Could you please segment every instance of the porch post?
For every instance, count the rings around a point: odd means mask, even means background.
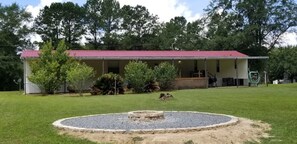
[[[105,67],[104,69],[105,65],[105,60],[103,58],[102,63],[102,76],[105,72]]]
[[[236,76],[236,83],[237,89],[239,85],[238,82],[239,82],[238,77],[238,67],[237,58],[236,57],[235,62]]]
[[[23,71],[24,69],[23,75],[24,73],[23,77],[23,81],[24,85],[23,84],[24,88],[24,92],[25,96],[27,93],[26,90],[27,90],[26,86],[27,88],[27,84],[25,83],[27,83],[26,79],[27,75],[27,71],[26,73],[27,69],[26,60],[24,59],[22,59],[23,63]]]
[[[179,60],[178,63],[179,74],[179,78],[181,78],[181,60]]]
[[[207,65],[207,61],[205,57],[204,62],[205,76],[206,84],[206,88],[208,88],[208,76]]]
[[[267,73],[268,72],[264,71],[264,82],[266,86],[267,84]]]

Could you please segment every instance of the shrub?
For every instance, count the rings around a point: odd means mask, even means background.
[[[79,95],[82,96],[82,91],[85,86],[86,82],[89,80],[94,76],[94,72],[93,68],[88,66],[84,63],[81,64],[77,62],[76,62],[69,68],[71,69],[67,70],[67,81],[69,82],[73,89],[77,90],[79,91]]]
[[[107,73],[109,74],[105,74],[98,78],[98,79],[95,83],[94,88],[98,88],[100,90],[101,94],[106,95],[120,94],[124,94],[123,83],[123,79],[120,75],[111,73]],[[116,90],[116,94],[115,92]]]
[[[173,89],[174,81],[176,77],[177,73],[177,69],[171,64],[167,62],[162,62],[164,63],[161,63],[157,66],[154,69],[154,74],[156,79],[159,83],[160,89],[163,90],[168,90]]]
[[[59,88],[60,86],[60,82],[56,75],[57,75],[57,71],[53,71],[57,68],[58,64],[54,62],[50,62],[52,63],[47,63],[47,68],[39,69],[38,70],[34,69],[32,70],[32,74],[33,75],[29,76],[29,80],[36,84],[40,88],[42,93],[45,94],[53,94],[55,90]],[[33,66],[35,63],[34,61],[34,64],[32,63]]]
[[[150,82],[152,82],[154,78],[153,77],[153,70],[149,68],[147,64],[143,62],[139,61],[131,61],[133,62],[129,62],[125,67],[125,78],[128,82],[129,86],[132,88],[133,92],[139,93],[144,92],[146,92],[145,86],[146,88]]]

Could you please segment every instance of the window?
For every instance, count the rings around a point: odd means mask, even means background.
[[[108,73],[110,73],[119,74],[119,67],[108,67]]]
[[[235,59],[234,64],[234,68],[237,69],[237,59]]]
[[[109,61],[108,64],[108,73],[120,74],[119,73],[119,62],[117,61]]]

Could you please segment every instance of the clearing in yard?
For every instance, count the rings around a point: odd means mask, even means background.
[[[259,86],[261,87],[242,87],[238,88],[234,87],[217,88],[186,90],[173,91],[174,99],[166,101],[160,101],[158,98],[160,93],[140,94],[131,94],[112,96],[88,96],[84,97],[70,96],[66,94],[60,95],[41,96],[37,95],[24,95],[19,92],[0,92],[0,143],[6,144],[23,143],[61,143],[65,144],[80,143],[94,143],[85,139],[76,138],[67,134],[61,135],[57,129],[52,126],[53,122],[59,119],[69,117],[95,114],[116,113],[147,109],[152,110],[177,111],[192,111],[218,113],[241,117],[270,124],[271,128],[269,132],[270,137],[261,140],[262,143],[297,143],[297,84],[287,84],[285,85],[269,85],[269,87]],[[131,138],[136,141],[142,141],[143,137],[136,136]],[[195,139],[183,140],[186,143],[195,142]],[[165,134],[163,138],[171,137]],[[259,125],[251,125],[254,127],[259,127]],[[266,128],[269,129],[265,124]]]

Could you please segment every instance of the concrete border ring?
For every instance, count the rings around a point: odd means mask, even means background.
[[[51,124],[55,127],[62,130],[66,130],[84,132],[88,132],[95,133],[93,132],[100,133],[116,133],[120,134],[133,133],[143,134],[150,133],[172,133],[183,132],[200,131],[205,130],[214,129],[222,127],[225,127],[237,124],[240,121],[237,117],[229,115],[213,113],[202,112],[190,111],[163,111],[165,112],[178,113],[182,112],[196,114],[202,114],[216,116],[221,116],[230,118],[230,120],[228,121],[214,124],[203,126],[186,127],[182,128],[164,128],[144,129],[131,129],[127,130],[123,129],[111,129],[91,128],[87,128],[74,126],[62,124],[63,121],[80,118],[85,118],[95,116],[115,115],[120,114],[128,114],[126,113],[115,113],[103,114],[91,115],[83,116],[71,117],[58,120]]]

